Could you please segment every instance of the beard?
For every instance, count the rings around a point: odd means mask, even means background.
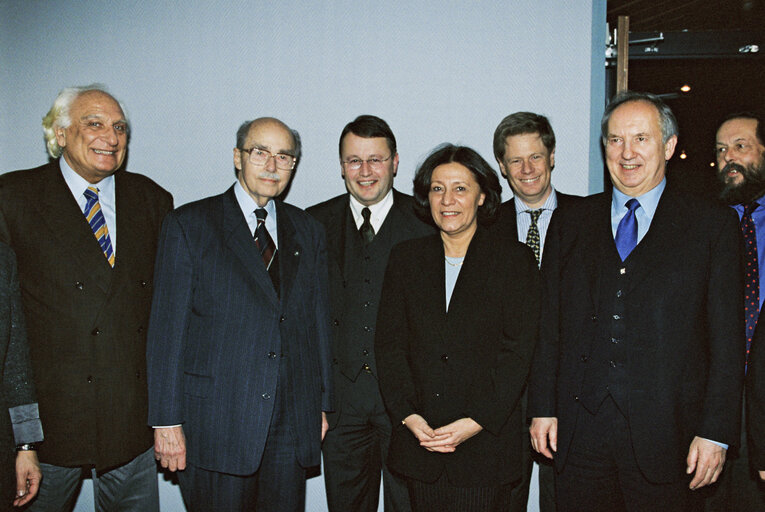
[[[720,199],[730,205],[751,203],[756,199],[765,194],[765,158],[758,165],[754,164],[749,164],[746,166],[731,162],[718,172],[718,178],[723,183],[723,188],[720,194]],[[744,179],[739,183],[734,182],[727,177],[728,171],[736,171]]]

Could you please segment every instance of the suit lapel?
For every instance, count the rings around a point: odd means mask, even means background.
[[[418,249],[416,267],[418,271],[411,277],[417,281],[410,289],[419,290],[418,310],[421,314],[422,320],[429,324],[433,332],[437,332],[441,338],[445,340],[446,314],[444,259],[443,245],[439,236],[435,235],[424,240]]]
[[[451,297],[447,319],[447,324],[453,317],[459,324],[466,317],[470,315],[470,310],[483,301],[482,291],[485,287],[486,280],[495,273],[490,268],[497,259],[491,257],[491,238],[486,235],[480,226],[471,241]]]
[[[303,248],[299,242],[293,220],[284,206],[282,202],[277,200],[275,203],[277,214],[277,219],[280,283],[282,301],[286,301],[293,287],[297,270],[299,266]]]
[[[35,207],[39,209],[43,225],[48,229],[39,236],[49,236],[56,246],[70,255],[70,261],[74,261],[84,271],[93,278],[104,293],[108,291],[113,274],[113,270],[106,259],[101,248],[62,175],[57,163],[50,166],[50,173],[46,173],[45,178],[40,188],[40,198]]]
[[[226,245],[238,258],[251,277],[254,285],[261,290],[274,306],[278,306],[279,301],[267,271],[255,244],[252,233],[250,233],[246,220],[236,199],[233,186],[222,196],[222,218],[224,237]]]
[[[586,229],[584,247],[593,249],[591,253],[598,256],[587,258],[587,271],[589,278],[591,296],[593,307],[598,308],[600,287],[602,282],[602,275],[610,265],[604,264],[607,260],[614,259],[621,261],[615,245],[611,224],[611,193],[602,193],[602,200],[595,205],[595,210],[592,216],[595,219],[593,223],[582,222],[582,226]]]
[[[337,210],[331,217],[339,220],[339,222],[331,223],[330,226],[325,226],[327,239],[328,249],[332,254],[330,261],[334,260],[337,264],[340,270],[340,275],[345,277],[344,271],[346,238],[346,231],[349,221],[352,216],[350,209],[349,194],[346,194],[341,201],[337,202]]]

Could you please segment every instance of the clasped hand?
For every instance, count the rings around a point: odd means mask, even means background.
[[[451,423],[433,430],[424,418],[417,414],[412,414],[405,419],[404,423],[407,427],[419,441],[420,445],[430,452],[450,453],[455,451],[458,445],[480,432],[483,428],[471,418],[461,418]]]

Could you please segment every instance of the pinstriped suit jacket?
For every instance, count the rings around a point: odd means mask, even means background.
[[[183,206],[168,215],[162,230],[156,268],[156,283],[148,337],[149,423],[153,425],[182,424],[187,441],[187,462],[208,470],[239,475],[253,474],[259,467],[277,392],[286,393],[298,458],[303,467],[320,464],[321,410],[330,410],[330,363],[326,249],[324,232],[319,223],[302,210],[276,200],[281,297],[276,294],[231,187],[227,192]],[[279,378],[280,357],[285,339],[289,341],[288,363],[291,380]]]

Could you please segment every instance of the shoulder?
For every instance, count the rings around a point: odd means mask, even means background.
[[[312,215],[306,211],[296,206],[282,201],[277,201],[277,208],[278,215],[286,215],[298,230],[303,229],[313,232],[319,232],[323,233],[324,229],[321,223]],[[278,217],[276,222],[280,222]]]
[[[323,202],[319,203],[308,208],[305,211],[323,223],[326,224],[336,217],[344,212],[344,207],[348,205],[348,193],[342,194]]]
[[[558,208],[566,208],[572,205],[578,204],[585,197],[563,193],[556,190],[556,199],[558,204]]]
[[[120,170],[115,175],[115,179],[118,186],[126,186],[132,189],[137,190],[145,194],[152,194],[156,196],[161,196],[167,199],[172,199],[171,194],[150,178],[142,174],[135,173],[124,170]]]
[[[33,168],[8,172],[0,175],[0,187],[6,188],[15,188],[36,187],[38,182],[48,178],[59,169],[56,160],[49,163]]]

